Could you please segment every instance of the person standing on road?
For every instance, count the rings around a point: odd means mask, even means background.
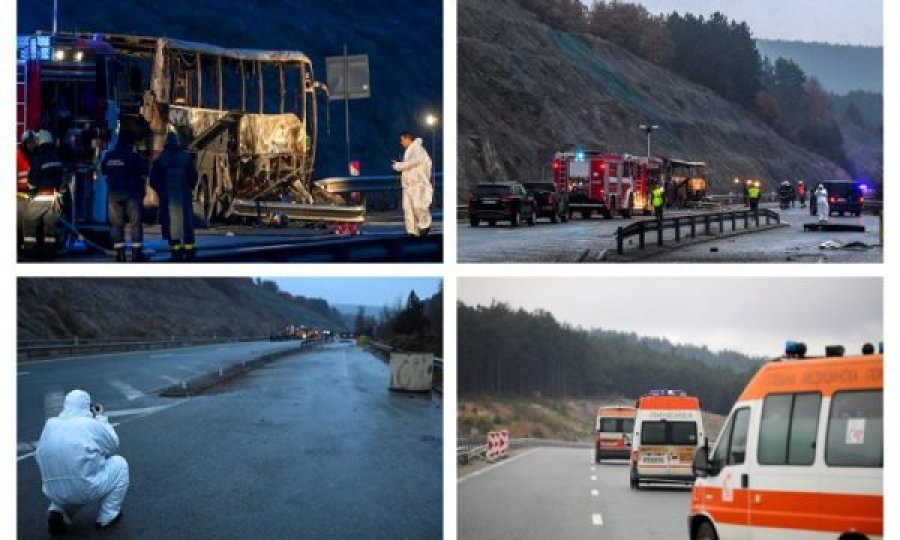
[[[115,149],[105,155],[100,166],[101,172],[106,175],[109,192],[108,197],[108,211],[112,232],[113,246],[116,252],[116,262],[126,262],[125,244],[126,232],[132,246],[132,262],[144,262],[142,246],[143,239],[142,216],[148,166],[145,159],[133,150],[135,135],[130,131],[121,131]]]
[[[119,445],[119,438],[105,415],[102,405],[91,403],[90,395],[86,391],[76,389],[68,393],[59,416],[48,419],[37,444],[35,456],[41,474],[43,494],[51,501],[48,511],[48,529],[51,534],[64,534],[71,523],[71,517],[85,505],[100,501],[100,509],[95,526],[101,529],[112,526],[122,519],[122,506],[129,484],[129,471],[127,461],[115,453]]]
[[[814,193],[816,201],[816,211],[819,222],[827,222],[830,215],[830,210],[828,200],[828,193],[823,184],[819,184]]]
[[[806,208],[806,199],[807,195],[806,190],[806,186],[802,180],[798,182],[796,190],[797,192],[797,197],[799,200],[802,208]]]
[[[198,180],[196,168],[192,155],[181,148],[177,133],[171,131],[166,138],[164,150],[154,162],[150,172],[150,183],[159,198],[160,219],[163,237],[168,240],[172,253],[172,262],[191,261],[195,259],[195,243],[193,219],[193,192]]]
[[[56,226],[62,211],[62,207],[60,190],[63,183],[63,164],[55,148],[52,134],[46,130],[40,130],[36,136],[37,147],[31,157],[28,182],[33,192],[33,196],[24,211],[23,222],[23,246],[27,249],[33,249],[42,255],[50,249],[55,249],[57,242]]]
[[[661,183],[657,183],[654,187],[651,193],[651,203],[656,219],[661,221],[663,219],[663,215],[665,203],[665,193]]]
[[[428,235],[431,227],[431,220],[430,207],[433,195],[433,187],[431,183],[432,162],[424,146],[421,138],[414,138],[410,132],[403,132],[400,137],[400,143],[404,150],[403,160],[392,162],[392,169],[401,173],[402,199],[405,226],[407,233],[416,237]]]
[[[759,202],[761,194],[761,190],[759,182],[753,182],[748,188],[748,198],[750,210],[754,211],[758,211]]]

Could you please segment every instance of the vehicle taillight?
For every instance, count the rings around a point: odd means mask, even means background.
[[[831,202],[829,203],[835,203],[836,201],[835,197],[830,197],[829,201]]]
[[[859,199],[859,203],[863,203],[864,201],[864,197],[860,196]]]
[[[553,164],[553,169],[556,170],[560,169],[561,165],[559,161],[554,161]]]

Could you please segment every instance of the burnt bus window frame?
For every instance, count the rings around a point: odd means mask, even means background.
[[[826,431],[824,455],[825,464],[830,467],[853,468],[883,468],[884,462],[884,412],[883,389],[861,389],[859,390],[846,390],[838,391],[832,394],[829,406],[828,421]],[[830,440],[833,417],[833,413],[835,409],[835,397],[851,394],[867,394],[865,393],[880,394],[881,398],[881,419],[882,423],[881,430],[881,451],[880,462],[876,465],[840,464],[830,463],[829,458]]]
[[[822,408],[822,392],[800,392],[788,393],[772,393],[765,396],[761,411],[756,456],[757,464],[765,466],[813,466],[816,461],[816,443],[818,436],[818,431]],[[790,450],[794,425],[794,414],[798,396],[814,396],[818,398],[813,432],[814,436],[812,443],[813,452],[810,461],[796,462],[791,460]],[[770,398],[786,398],[790,398],[790,404],[787,417],[787,426],[784,443],[783,461],[763,461],[761,456],[764,445],[764,428],[767,406],[770,402]]]

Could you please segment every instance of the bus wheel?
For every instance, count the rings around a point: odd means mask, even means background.
[[[718,537],[712,524],[707,521],[705,521],[698,527],[694,536],[693,540],[718,540]]]

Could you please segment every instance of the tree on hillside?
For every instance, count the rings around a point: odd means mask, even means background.
[[[672,53],[672,44],[670,34],[663,18],[652,16],[643,6],[614,0],[610,2],[600,0],[593,3],[587,14],[587,30],[591,34],[616,44],[656,64],[664,64],[670,60]]]

